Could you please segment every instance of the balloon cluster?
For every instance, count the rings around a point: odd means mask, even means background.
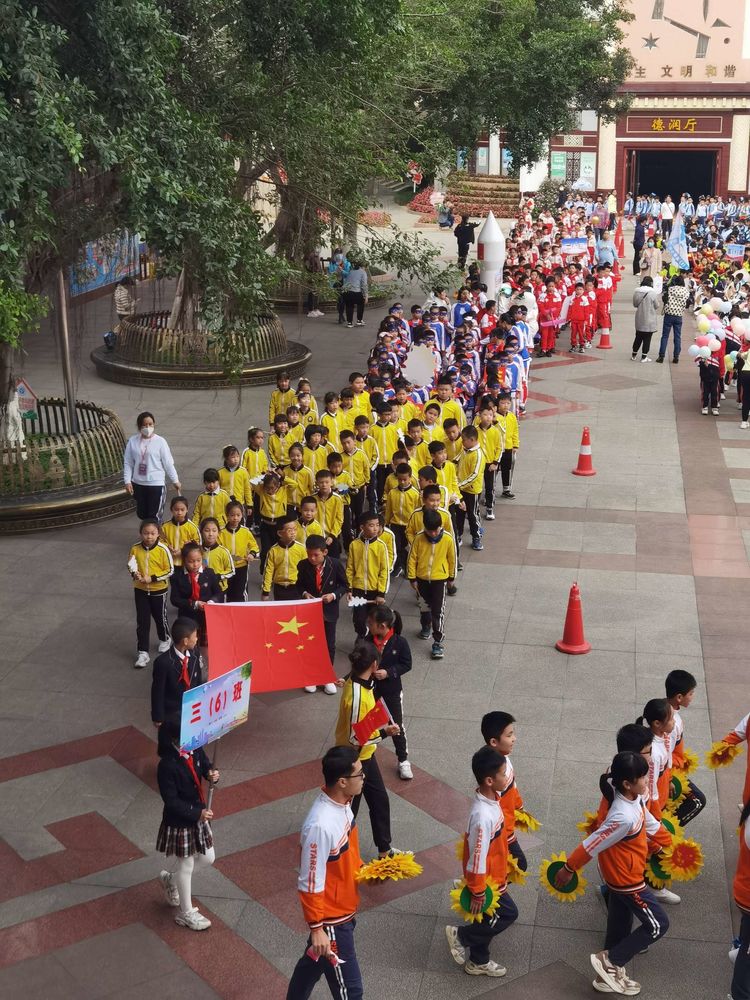
[[[695,339],[695,343],[688,348],[688,354],[694,358],[709,358],[712,353],[720,350],[721,344],[726,338],[726,330],[722,323],[720,316],[727,313],[731,310],[731,303],[717,297],[714,297],[700,308],[697,319],[697,325],[698,333]],[[734,339],[750,341],[750,320],[744,320],[735,316],[729,323]],[[736,357],[736,350],[727,356],[726,363],[728,370],[732,370]]]

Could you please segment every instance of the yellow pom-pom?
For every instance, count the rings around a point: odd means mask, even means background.
[[[673,842],[672,846],[663,852],[661,860],[661,867],[674,879],[678,881],[690,881],[696,878],[704,864],[702,848],[694,839],[683,839]]]
[[[415,860],[412,852],[399,852],[383,858],[376,858],[361,867],[354,877],[358,882],[371,881],[382,881],[389,879],[394,881],[410,879],[415,877],[422,873],[423,867]]]
[[[711,769],[716,769],[728,765],[743,751],[740,745],[730,744],[723,741],[714,742],[706,755],[706,766]]]
[[[540,822],[529,813],[522,809],[516,809],[514,814],[515,822],[515,828],[525,832],[532,832],[538,830],[541,826]]]
[[[578,872],[574,873],[573,877],[563,890],[558,889],[554,883],[555,876],[567,859],[565,851],[552,855],[550,860],[543,860],[540,865],[540,882],[549,893],[560,902],[572,902],[583,894],[587,883],[585,878]]]
[[[516,858],[512,855],[508,853],[507,866],[507,878],[509,883],[522,885],[526,883],[527,873],[521,869]]]
[[[578,830],[584,834],[584,838],[589,836],[594,832],[595,832],[599,825],[597,813],[586,811],[582,820],[577,825]]]
[[[470,912],[471,893],[464,879],[450,893],[451,901],[451,908],[467,922],[480,922],[485,915],[492,917],[495,913],[500,903],[499,885],[492,879],[488,879],[485,894],[485,904],[483,910],[476,914]]]
[[[455,848],[455,856],[459,861],[463,862],[464,852],[464,837],[456,841]]]
[[[698,755],[687,747],[683,750],[683,758],[679,766],[673,765],[672,771],[681,777],[684,781],[693,773],[697,770],[699,763]]]

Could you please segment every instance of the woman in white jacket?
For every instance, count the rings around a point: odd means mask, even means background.
[[[135,498],[137,515],[140,520],[151,518],[161,519],[166,489],[166,478],[170,480],[176,492],[180,493],[181,485],[167,441],[155,433],[155,419],[152,413],[145,411],[137,416],[138,433],[131,436],[125,447],[123,477],[125,488]]]

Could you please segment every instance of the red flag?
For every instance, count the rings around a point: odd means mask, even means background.
[[[364,746],[374,733],[390,723],[392,719],[387,707],[382,699],[379,699],[374,706],[359,722],[352,724],[352,730],[360,746]]]
[[[296,602],[253,602],[241,604],[205,604],[209,653],[209,681],[248,661],[252,661],[252,694],[328,683],[337,680],[327,651],[321,600],[304,600]]]

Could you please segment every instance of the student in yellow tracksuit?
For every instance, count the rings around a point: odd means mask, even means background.
[[[345,469],[343,455],[337,452],[332,452],[328,457],[327,462],[332,478],[333,491],[341,497],[343,504],[343,515],[342,540],[344,549],[348,551],[349,545],[353,536],[351,503],[354,492],[354,483],[352,478]]]
[[[415,451],[414,456],[422,467],[430,463],[429,443],[424,440],[424,425],[421,419],[416,417],[409,420],[407,426],[407,433],[414,443]]]
[[[370,468],[370,480],[366,488],[366,495],[369,507],[374,508],[377,504],[376,486],[377,482],[377,468],[380,462],[379,452],[376,441],[370,434],[371,417],[361,415],[355,418],[354,425],[356,447],[362,451],[367,458]]]
[[[218,469],[210,468],[204,471],[203,478],[205,489],[196,499],[191,520],[196,526],[200,527],[204,519],[208,517],[216,518],[219,523],[219,528],[223,527],[226,522],[225,508],[231,497],[220,486]]]
[[[266,474],[269,468],[267,455],[263,448],[265,436],[263,429],[252,427],[247,432],[248,447],[244,449],[241,458],[241,463],[248,473],[254,497],[253,510],[253,522],[257,528],[260,524],[259,495],[259,484],[253,482]]]
[[[294,443],[302,443],[304,440],[304,432],[305,426],[301,420],[299,405],[294,404],[286,408],[286,413],[288,424],[288,440],[289,446]]]
[[[303,496],[299,509],[297,539],[301,544],[305,544],[308,537],[313,535],[322,536],[323,532],[322,528],[317,518],[317,499],[314,495]]]
[[[227,506],[227,523],[219,534],[219,544],[224,546],[230,554],[234,568],[234,576],[229,580],[226,595],[227,602],[247,602],[247,585],[249,562],[258,559],[260,555],[258,545],[251,531],[243,525],[243,507],[239,501],[231,501]]]
[[[479,435],[476,426],[467,426],[461,432],[463,448],[458,462],[457,475],[459,488],[465,509],[458,511],[456,522],[456,536],[458,541],[462,538],[465,521],[468,518],[472,541],[472,550],[483,550],[481,520],[479,506],[479,501],[484,483],[485,460],[479,444]]]
[[[512,492],[512,481],[516,455],[520,445],[518,419],[511,410],[511,400],[509,392],[501,392],[498,397],[497,422],[501,438],[502,450],[500,462],[500,468],[502,483],[502,497],[506,499],[512,499],[516,496]]]
[[[315,475],[320,469],[327,469],[327,456],[329,451],[322,443],[322,437],[320,425],[312,424],[305,428],[305,445],[303,455],[303,464]]]
[[[460,502],[460,492],[458,483],[456,462],[449,461],[445,441],[435,441],[430,443],[429,449],[430,455],[430,463],[436,472],[436,482],[447,489],[450,504]]]
[[[333,476],[327,468],[317,471],[316,476],[316,495],[318,510],[317,518],[321,526],[329,551],[329,557],[338,558],[341,552],[340,537],[344,520],[344,504],[341,496],[333,491]]]
[[[440,407],[439,403],[433,400],[426,404],[423,415],[423,440],[428,444],[435,440],[445,440],[446,435],[440,419]]]
[[[480,409],[475,426],[478,432],[480,448],[485,460],[485,466],[483,479],[484,491],[485,515],[487,520],[494,520],[495,482],[502,452],[500,429],[493,423],[495,414],[494,409],[491,405],[485,405]]]
[[[435,399],[429,402],[437,402],[440,407],[439,423],[442,427],[446,419],[455,419],[461,429],[466,425],[465,413],[461,405],[454,397],[453,383],[450,375],[443,375],[439,379],[435,388]]]
[[[385,481],[391,470],[391,462],[394,454],[400,446],[397,426],[391,423],[392,407],[390,403],[384,402],[379,405],[377,422],[370,426],[370,433],[376,444],[378,453],[378,463],[376,469],[376,487],[377,501],[382,506],[385,502]]]
[[[220,487],[227,493],[231,500],[239,501],[243,506],[243,516],[251,515],[254,499],[248,471],[243,467],[239,450],[232,444],[222,449],[223,465],[218,470]]]
[[[350,476],[352,483],[352,489],[350,495],[351,521],[351,537],[354,537],[364,505],[367,489],[369,485],[371,464],[368,457],[362,449],[358,447],[354,432],[350,430],[344,430],[341,434],[341,457],[344,469]]]
[[[443,425],[445,447],[448,461],[458,464],[463,449],[463,441],[461,435],[461,429],[457,421],[450,417]]]
[[[197,527],[188,517],[188,500],[182,496],[175,496],[170,503],[171,519],[162,523],[160,531],[160,538],[169,549],[175,567],[182,567],[182,562],[181,548],[189,542],[200,543],[200,535]]]
[[[367,616],[369,607],[375,604],[383,603],[389,586],[390,568],[389,554],[385,542],[378,537],[381,529],[381,521],[376,511],[370,510],[362,514],[360,520],[360,534],[351,542],[346,565],[346,573],[350,594],[354,597],[364,598],[367,604],[352,607],[353,623],[358,636],[363,637],[366,633]]]
[[[298,600],[300,596],[297,587],[298,563],[307,557],[306,547],[297,541],[297,520],[292,516],[286,516],[279,525],[277,531],[278,542],[269,551],[263,575],[262,590],[262,600],[270,600],[272,587],[274,601]]]
[[[219,584],[224,595],[228,588],[229,580],[234,576],[234,565],[230,553],[226,547],[219,542],[220,528],[218,520],[214,517],[206,517],[201,523],[200,528],[203,553],[203,564],[213,570],[219,580]]]
[[[407,554],[406,527],[413,512],[421,504],[421,494],[413,485],[412,472],[411,467],[405,463],[400,463],[395,469],[397,485],[387,493],[384,518],[386,524],[394,534],[396,542],[396,563],[393,571],[395,576],[403,575],[406,563]]]
[[[288,501],[287,489],[281,477],[282,473],[268,472],[259,487],[260,532],[261,574],[264,570],[267,553],[275,542],[277,529],[287,515]]]
[[[290,389],[290,380],[287,372],[279,372],[276,379],[277,388],[272,391],[269,403],[268,420],[270,426],[273,426],[276,415],[281,414],[285,414],[288,406],[297,403],[297,396],[294,390]]]
[[[330,391],[325,393],[324,400],[324,411],[320,416],[320,425],[326,428],[328,432],[328,440],[337,451],[340,444],[340,434],[342,430],[346,429],[347,418],[340,410],[340,398],[337,392]]]
[[[288,416],[284,412],[274,417],[273,430],[268,439],[268,453],[270,465],[275,468],[285,468],[289,463],[288,451],[294,440],[289,434]]]
[[[353,394],[353,408],[355,412],[354,416],[363,415],[370,419],[372,410],[370,396],[365,387],[366,383],[364,375],[359,372],[352,372],[349,377],[349,385]]]
[[[284,481],[287,493],[288,512],[292,513],[298,511],[303,498],[313,493],[315,488],[314,476],[310,469],[304,466],[303,462],[304,456],[304,447],[298,443],[294,443],[288,450],[289,465],[284,472]]]
[[[140,525],[140,541],[131,547],[128,560],[128,567],[134,582],[134,594],[136,610],[137,642],[137,658],[134,665],[139,670],[149,664],[150,621],[153,617],[159,641],[159,653],[165,652],[171,646],[166,611],[166,599],[169,579],[173,572],[174,567],[169,548],[159,540],[159,522],[155,519],[145,519]]]
[[[429,638],[431,628],[434,642],[431,652],[431,659],[441,659],[444,655],[443,638],[444,614],[447,585],[454,582],[456,571],[456,548],[452,534],[444,530],[441,516],[437,511],[425,510],[423,516],[424,528],[415,537],[410,549],[406,575],[420,600],[420,638]]]
[[[406,527],[406,540],[410,548],[416,536],[424,527],[424,513],[428,510],[435,510],[440,516],[443,528],[447,533],[453,536],[453,524],[448,510],[442,504],[441,488],[436,484],[427,484],[422,491],[422,506],[416,508],[412,514]]]

